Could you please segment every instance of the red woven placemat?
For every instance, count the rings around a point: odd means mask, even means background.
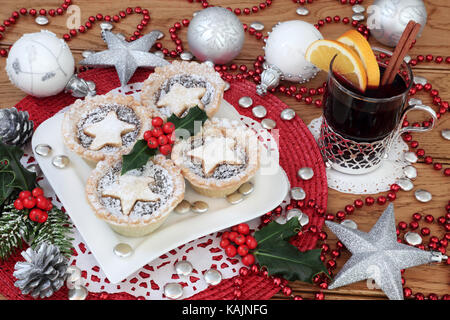
[[[243,109],[238,106],[238,99],[243,96],[250,96],[255,104],[261,104],[265,106],[268,112],[267,117],[276,121],[279,132],[279,142],[280,164],[286,172],[292,187],[301,186],[306,192],[308,199],[314,199],[317,205],[323,208],[327,207],[327,186],[325,168],[319,150],[313,137],[301,119],[297,115],[293,120],[285,121],[280,118],[281,111],[289,107],[276,97],[270,94],[264,97],[256,96],[255,85],[247,81],[235,81],[225,93],[225,99],[234,106],[243,115],[254,119],[250,109]],[[241,289],[242,293],[241,299],[268,299],[278,292],[279,287],[274,285],[270,279],[256,274],[249,274],[224,280],[217,286],[213,286],[189,298],[192,299],[233,299],[234,278],[241,277],[242,281]],[[28,111],[37,128],[44,121],[66,106],[74,102],[75,98],[68,94],[61,93],[55,96],[40,99],[29,96],[21,101],[15,106],[20,110]],[[8,260],[0,263],[0,293],[10,299],[33,299],[28,296],[23,296],[18,289],[14,287],[14,279],[12,275],[15,262],[23,260],[19,251]],[[97,94],[104,94],[121,85],[114,69],[93,69],[80,74],[83,79],[95,81],[97,89]],[[302,251],[314,248],[317,240],[314,235],[307,233],[294,244]],[[135,297],[127,293],[106,294],[98,293],[89,293],[88,299],[135,299]],[[311,180],[304,181],[297,177],[297,170],[302,167],[312,167],[315,174]],[[139,69],[129,83],[145,81],[151,71]],[[313,216],[306,210],[305,212],[310,215],[310,224],[321,228],[324,221],[321,217]],[[67,288],[63,288],[49,299],[56,300],[67,299]]]

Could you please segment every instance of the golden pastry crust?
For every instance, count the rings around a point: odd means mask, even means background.
[[[149,112],[148,109],[138,103],[132,96],[128,96],[116,94],[108,94],[91,97],[87,97],[83,100],[79,99],[75,101],[65,113],[62,125],[62,131],[64,142],[68,148],[84,158],[97,162],[104,159],[109,156],[115,156],[129,153],[132,149],[136,141],[143,138],[143,133],[147,130],[151,129],[151,118],[160,115],[155,111]],[[109,146],[103,147],[98,150],[91,150],[86,146],[81,143],[78,132],[79,128],[79,123],[91,112],[103,106],[122,106],[130,109],[134,112],[139,124],[133,132],[134,139],[125,146],[115,147]]]
[[[211,90],[209,101],[206,105],[202,106],[209,117],[213,117],[218,110],[222,102],[223,96],[223,92],[225,88],[225,83],[214,69],[208,65],[195,62],[179,61],[174,61],[169,65],[155,68],[155,72],[150,75],[148,79],[144,81],[141,94],[141,103],[153,110],[157,110],[164,115],[168,117],[171,112],[165,108],[159,108],[157,105],[157,97],[163,85],[169,80],[177,76],[193,76],[206,82]]]
[[[173,161],[161,155],[157,155],[149,161],[165,170],[172,181],[172,191],[170,195],[165,195],[168,197],[166,202],[155,211],[150,214],[140,215],[142,216],[118,215],[113,213],[101,203],[102,196],[98,189],[100,180],[111,170],[122,161],[120,157],[109,157],[102,161],[98,162],[96,167],[93,171],[88,179],[86,186],[86,196],[97,217],[107,222],[112,229],[123,235],[131,237],[138,237],[148,234],[153,231],[161,225],[172,211],[184,198],[185,186],[185,182],[179,168],[174,165]]]
[[[251,179],[255,174],[259,168],[260,162],[260,144],[255,133],[240,122],[223,119],[214,118],[205,122],[202,132],[188,139],[176,142],[172,152],[171,157],[175,164],[181,168],[183,176],[189,181],[194,189],[201,194],[211,197],[222,197],[232,193],[238,189],[241,185]],[[219,179],[195,172],[192,166],[192,161],[187,153],[192,149],[192,144],[195,139],[201,139],[208,136],[212,136],[232,138],[236,141],[236,145],[244,149],[246,156],[245,167],[235,174],[223,179]]]

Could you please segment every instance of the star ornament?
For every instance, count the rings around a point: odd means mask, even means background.
[[[86,127],[83,131],[88,135],[95,138],[94,139],[88,149],[95,150],[99,150],[105,146],[109,145],[110,146],[120,147],[122,144],[122,135],[129,132],[135,130],[136,126],[123,121],[119,120],[115,111],[110,111],[104,119]]]
[[[129,215],[137,201],[145,201],[147,202],[160,200],[160,196],[152,192],[149,186],[154,183],[154,179],[151,177],[136,176],[128,174],[120,176],[117,182],[105,189],[101,195],[104,196],[120,199],[123,215]]]
[[[200,100],[206,92],[206,88],[187,88],[182,85],[176,82],[170,89],[168,93],[159,99],[157,103],[157,107],[168,107],[172,113],[179,117],[188,109],[197,106],[203,110],[203,106]]]
[[[157,31],[153,31],[134,41],[130,42],[123,40],[115,34],[109,31],[103,31],[104,39],[108,46],[108,50],[96,53],[89,56],[79,63],[83,65],[98,67],[115,67],[122,86],[126,85],[138,67],[157,67],[167,65],[170,63],[169,62],[149,52],[150,49],[157,39],[160,33]]]
[[[207,139],[203,145],[192,150],[186,153],[187,155],[202,161],[202,166],[204,173],[208,176],[212,174],[217,166],[225,163],[232,164],[236,165],[243,164],[242,158],[241,160],[232,148],[235,144],[235,141],[233,139],[222,137],[212,137]]]
[[[394,211],[394,205],[390,204],[373,227],[368,233],[346,227],[340,224],[328,221],[324,222],[352,254],[351,258],[345,264],[329,287],[330,290],[356,282],[369,279],[373,279],[390,300],[404,300],[401,277],[401,270],[433,262],[439,262],[446,257],[437,252],[424,251],[409,245],[401,244],[397,242]]]

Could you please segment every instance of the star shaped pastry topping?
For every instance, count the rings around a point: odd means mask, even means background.
[[[179,117],[188,109],[192,107],[198,106],[203,109],[203,106],[200,100],[206,92],[206,88],[187,88],[182,85],[178,83],[173,84],[168,93],[159,99],[157,103],[157,107],[168,107],[172,113]]]
[[[107,188],[103,191],[102,196],[105,196],[120,199],[122,211],[124,215],[129,215],[137,201],[143,201],[147,202],[160,200],[160,196],[152,192],[149,185],[154,183],[154,179],[151,177],[137,176],[127,174],[119,176],[118,181]]]
[[[243,164],[243,160],[239,157],[233,149],[233,147],[235,144],[235,140],[230,138],[220,137],[208,137],[203,145],[192,150],[187,152],[187,155],[202,161],[202,166],[204,174],[208,176],[212,174],[218,165],[223,164],[229,164],[238,165]]]
[[[88,149],[94,150],[98,150],[108,145],[110,146],[119,147],[122,145],[122,135],[129,132],[135,130],[136,126],[123,121],[119,120],[115,111],[110,111],[104,119],[100,121],[90,125],[83,129],[84,133],[94,138],[94,139]]]
[[[138,67],[157,67],[167,65],[170,63],[164,59],[157,57],[155,54],[148,52],[158,38],[161,32],[154,31],[132,42],[128,42],[109,31],[104,31],[103,33],[106,44],[107,42],[108,50],[96,53],[89,56],[80,62],[80,64],[98,67],[110,67],[114,66],[118,74],[122,86],[126,85]]]
[[[328,221],[324,222],[352,254],[350,259],[345,264],[329,287],[329,289],[337,288],[352,283],[372,278],[390,299],[400,300],[403,299],[403,293],[401,275],[401,270],[435,261],[438,252],[432,252],[423,250],[397,242],[396,228],[393,204],[390,204],[373,227],[368,233],[346,227],[342,225]]]

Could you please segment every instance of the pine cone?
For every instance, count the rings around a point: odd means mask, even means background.
[[[34,298],[46,298],[51,296],[63,286],[66,276],[66,272],[68,265],[68,261],[60,252],[58,248],[52,244],[45,242],[41,242],[34,251],[31,247],[20,254],[25,258],[26,262],[17,262],[15,265],[15,271],[12,275],[18,279],[14,285],[19,288],[24,295],[29,294]]]
[[[28,112],[19,111],[15,108],[10,108],[8,109],[0,109],[0,138],[2,142],[9,145],[13,145],[20,146],[26,143],[31,137],[33,133],[34,124],[29,118]]]

